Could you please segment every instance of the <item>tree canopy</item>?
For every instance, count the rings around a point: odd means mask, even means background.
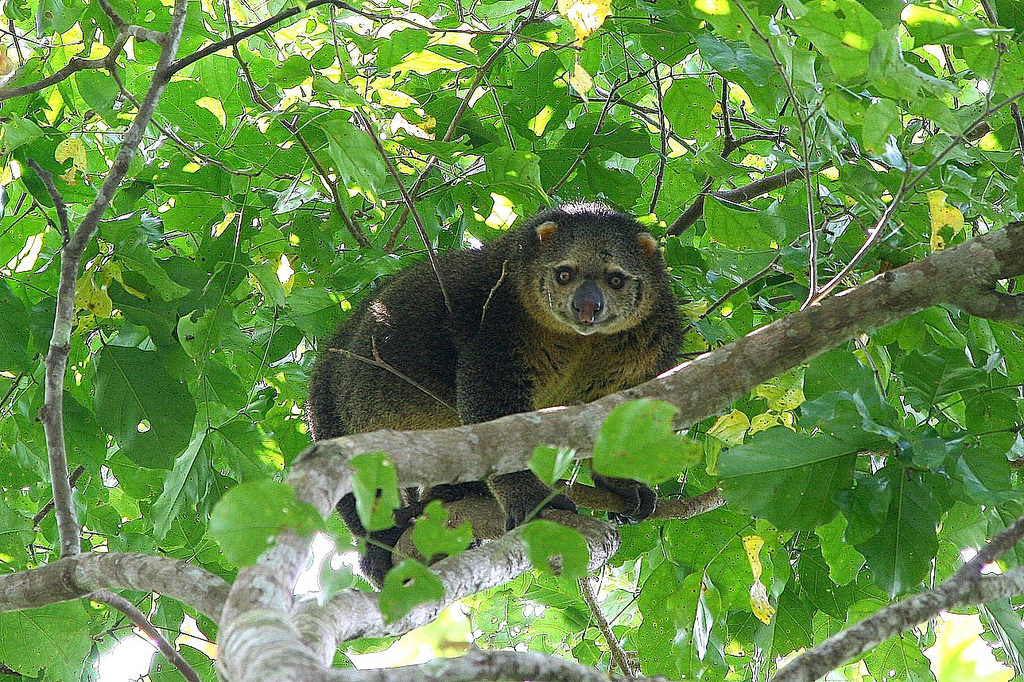
[[[459,599],[433,629],[435,655],[462,657],[430,664],[446,679],[605,679],[605,673],[708,680],[829,679],[1006,679],[1023,675],[1024,507],[1024,305],[1015,294],[1024,270],[1024,134],[1024,11],[1015,0],[479,0],[366,1],[7,0],[0,13],[0,679],[83,680],[132,625],[161,642],[148,676],[161,679],[363,679],[351,659],[380,649]],[[542,415],[434,432],[361,434],[312,449],[303,420],[308,375],[317,345],[381,279],[438,251],[477,246],[552,202],[597,199],[637,216],[661,242],[688,329],[682,369],[630,393]],[[529,466],[548,479],[572,478],[571,492],[586,508],[615,511],[616,500],[596,496],[577,460],[593,457],[659,486],[656,518],[615,530],[593,517],[555,514],[469,551],[467,530],[431,507],[409,541],[422,555],[452,555],[431,567],[405,561],[378,598],[351,569],[322,567],[319,599],[293,603],[294,584],[317,530],[347,553],[353,540],[330,511],[343,492],[433,484]],[[923,654],[935,641],[940,610],[977,616],[983,640],[1006,670],[985,678],[968,660]],[[479,534],[494,510],[464,510]],[[424,668],[394,672],[421,680]]]

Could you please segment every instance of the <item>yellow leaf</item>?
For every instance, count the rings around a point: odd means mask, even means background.
[[[611,15],[611,0],[558,0],[558,10],[561,15],[568,20],[574,29],[578,44],[598,30],[603,24],[606,18]]]
[[[75,184],[75,179],[78,172],[84,173],[87,167],[86,152],[84,144],[82,140],[77,138],[67,138],[58,144],[54,153],[55,161],[62,162],[71,158],[72,165],[68,172],[59,176],[64,180],[70,184]]]
[[[0,45],[0,76],[6,75],[12,72],[16,68],[14,62],[8,57],[4,48]]]
[[[202,97],[195,101],[196,105],[207,110],[215,116],[220,123],[222,128],[226,128],[226,114],[221,101],[211,97]]]
[[[593,81],[591,75],[581,65],[577,59],[574,68],[574,72],[569,78],[569,85],[581,95],[585,102],[589,100],[587,96],[593,87]]]
[[[708,430],[708,434],[729,445],[738,445],[743,442],[743,438],[750,427],[750,422],[746,415],[738,410],[733,411],[718,418],[712,427]]]
[[[453,60],[428,50],[411,53],[400,63],[391,68],[391,73],[411,71],[423,75],[431,73],[438,70],[445,69],[452,71],[456,71],[466,68],[467,64]]]
[[[753,434],[766,430],[774,426],[781,424],[781,420],[780,415],[772,412],[767,412],[755,416],[751,421],[750,428],[750,433]]]
[[[386,106],[398,108],[407,108],[417,103],[414,98],[402,92],[383,88],[376,90],[380,103]]]
[[[113,308],[111,299],[104,289],[96,285],[92,273],[81,276],[76,287],[75,302],[77,308],[87,311],[98,318],[110,318]]]
[[[949,227],[954,235],[960,233],[964,228],[964,218],[962,212],[957,208],[946,203],[947,194],[940,190],[933,190],[928,193],[929,210],[931,227],[931,248],[933,252],[945,249],[946,239],[941,232],[943,228]]]
[[[742,540],[752,572],[753,580],[750,590],[750,602],[752,611],[757,618],[766,624],[770,624],[775,611],[769,602],[765,586],[760,582],[762,567],[758,553],[764,544],[764,539],[756,536],[744,536]]]

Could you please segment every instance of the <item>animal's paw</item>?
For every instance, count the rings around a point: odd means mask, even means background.
[[[618,523],[636,523],[649,517],[656,510],[657,498],[656,493],[645,484],[628,479],[614,478],[593,474],[593,478],[596,486],[615,493],[623,499],[625,507],[624,512],[609,512],[609,518]]]

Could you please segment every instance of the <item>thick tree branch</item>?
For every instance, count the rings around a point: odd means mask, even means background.
[[[462,657],[437,659],[426,664],[385,669],[376,671],[346,670],[333,670],[315,679],[327,682],[421,682],[427,681],[466,682],[489,680],[547,682],[608,682],[612,680],[630,680],[636,682],[665,680],[664,678],[620,677],[610,677],[602,671],[568,660],[535,652],[503,651],[484,651],[476,650]]]
[[[996,280],[1024,275],[1024,223],[1013,223],[1005,229],[992,232],[877,277],[838,296],[791,315],[672,370],[654,380],[588,404],[509,416],[483,424],[430,431],[379,431],[319,442],[293,467],[292,478],[306,499],[325,510],[333,506],[338,479],[348,476],[347,458],[364,452],[387,451],[396,465],[400,485],[421,485],[482,480],[491,475],[521,470],[536,443],[560,444],[589,453],[601,423],[613,407],[633,398],[647,397],[665,400],[679,407],[678,425],[686,426],[722,410],[762,382],[856,336],[905,317],[931,305],[961,301],[965,287],[987,288]],[[439,480],[438,472],[457,472],[446,480]]]
[[[67,558],[42,567],[17,573],[0,575],[0,612],[39,607],[58,602],[85,597],[99,590],[130,590],[158,593],[188,604],[215,621],[219,620],[229,587],[223,579],[199,567],[166,556],[134,553],[86,553]]]

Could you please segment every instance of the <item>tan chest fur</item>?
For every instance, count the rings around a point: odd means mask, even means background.
[[[649,378],[655,373],[655,353],[644,353],[635,334],[619,334],[611,336],[566,336],[540,332],[525,349],[525,360],[531,372],[534,386],[533,409],[588,402],[625,388],[633,386]]]

